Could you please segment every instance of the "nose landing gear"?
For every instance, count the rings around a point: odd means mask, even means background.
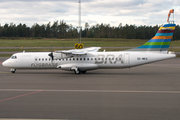
[[[15,73],[16,69],[11,68],[10,71],[11,73]]]

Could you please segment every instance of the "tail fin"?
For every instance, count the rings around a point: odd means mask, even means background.
[[[161,27],[159,29],[155,36],[143,45],[139,47],[133,49],[127,50],[130,51],[154,51],[163,52],[167,52],[170,45],[170,43],[172,39],[175,28],[176,25],[174,24],[166,24]]]

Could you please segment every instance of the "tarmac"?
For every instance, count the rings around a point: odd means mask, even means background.
[[[15,74],[10,73],[9,69],[5,68],[0,64],[0,118],[3,119],[44,119],[89,120],[179,120],[180,118],[180,58],[176,58],[128,69],[107,69],[109,70],[102,69],[91,71],[89,71],[85,74],[76,75],[72,72],[59,70],[17,70]],[[6,59],[2,57],[0,59],[0,63]]]

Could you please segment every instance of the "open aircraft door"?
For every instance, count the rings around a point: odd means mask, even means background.
[[[129,53],[125,53],[124,56],[124,60],[125,66],[129,66],[130,65],[129,61],[130,57],[129,58],[130,54]]]

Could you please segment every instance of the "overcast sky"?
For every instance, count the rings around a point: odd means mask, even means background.
[[[105,24],[109,24],[112,26],[118,26],[120,22],[123,25],[127,24],[144,25],[153,25],[151,26],[165,24],[167,20],[168,13],[171,8],[175,10],[174,16],[176,24],[180,24],[180,0],[81,0],[81,9],[82,15],[81,17],[82,21],[82,27],[87,22],[90,26],[103,23]],[[58,20],[62,20],[68,24],[72,24],[74,26],[78,25],[78,5],[79,0],[0,0],[0,15],[1,25],[4,25],[6,23],[10,24],[12,22],[17,25],[18,23],[26,24],[30,27],[35,23],[41,24],[46,24],[49,22],[53,23],[53,22]],[[171,16],[172,21],[173,16]]]

